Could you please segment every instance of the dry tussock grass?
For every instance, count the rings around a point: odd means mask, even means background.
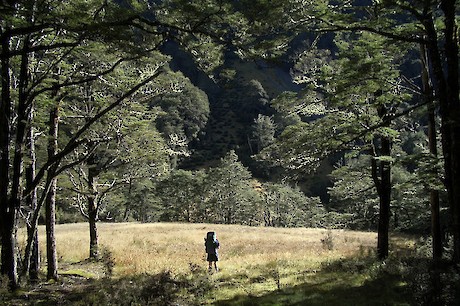
[[[161,223],[142,224],[138,223],[98,223],[100,247],[110,252],[115,262],[114,276],[145,273],[153,274],[166,270],[176,273],[188,273],[191,266],[206,268],[204,248],[204,238],[207,231],[216,231],[221,244],[219,265],[221,269],[220,276],[240,274],[265,266],[291,271],[306,271],[318,268],[323,262],[353,255],[359,251],[375,249],[376,241],[376,233],[335,230],[296,228],[273,228],[232,225]],[[87,223],[57,225],[56,230],[58,256],[62,262],[77,262],[85,260],[89,253],[89,236]],[[44,255],[44,228],[40,228],[41,241]]]

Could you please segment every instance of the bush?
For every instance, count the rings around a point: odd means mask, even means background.
[[[333,250],[334,245],[333,240],[332,233],[329,229],[326,234],[325,237],[320,240],[322,245],[324,249],[331,250],[329,251]]]

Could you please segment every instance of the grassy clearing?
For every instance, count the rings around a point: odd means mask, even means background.
[[[191,265],[205,266],[204,239],[207,231],[216,231],[221,244],[220,253],[220,261],[221,275],[234,275],[242,272],[256,269],[260,266],[271,265],[298,271],[302,268],[309,270],[318,269],[322,263],[354,255],[358,252],[363,253],[372,252],[376,244],[376,233],[297,228],[288,229],[226,225],[161,223],[150,224],[128,223],[113,224],[101,222],[98,226],[101,249],[111,252],[115,262],[114,275],[119,277],[133,274],[148,273],[152,274],[167,270],[177,274],[189,272]],[[68,263],[83,262],[89,255],[89,239],[87,224],[67,224],[57,226],[57,238],[58,254],[62,261]],[[41,241],[44,241],[44,229],[40,228]]]
[[[321,229],[252,227],[231,225],[160,223],[150,224],[128,223],[116,224],[100,223],[98,227],[103,259],[99,262],[88,262],[89,237],[87,224],[69,224],[57,226],[57,239],[60,273],[63,277],[70,276],[91,280],[87,283],[67,289],[75,295],[65,294],[69,305],[91,304],[142,305],[166,304],[170,301],[180,305],[203,304],[232,305],[411,305],[411,299],[407,283],[396,273],[389,271],[388,267],[373,260],[376,242],[376,233]],[[216,231],[221,245],[220,252],[219,273],[208,274],[204,250],[204,238],[207,231]],[[413,241],[398,238],[396,249],[405,253],[413,251]],[[44,229],[40,228],[41,241],[44,241]],[[108,265],[113,270],[108,279],[107,274]],[[143,291],[138,288],[149,288]]]

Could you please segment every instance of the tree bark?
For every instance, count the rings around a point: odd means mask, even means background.
[[[380,182],[378,190],[379,198],[379,212],[378,233],[378,237],[377,250],[379,259],[384,259],[388,257],[389,251],[389,233],[390,215],[391,193],[391,165],[389,161],[380,161]],[[390,141],[386,139],[382,139],[382,155],[386,155],[389,156],[391,149]]]
[[[98,235],[97,226],[98,212],[97,195],[96,180],[98,173],[97,166],[94,159],[94,155],[91,155],[88,159],[88,188],[89,192],[88,201],[88,219],[89,223],[90,243],[90,247],[89,258],[97,259],[99,254],[98,249]]]
[[[459,54],[457,31],[455,20],[456,9],[455,0],[442,0],[441,7],[444,13],[445,61],[438,46],[438,37],[430,7],[425,8],[424,28],[427,34],[427,49],[431,63],[433,82],[436,94],[439,100],[441,121],[442,151],[444,159],[445,181],[450,209],[454,246],[453,262],[460,263],[460,155],[457,153],[460,152],[460,115],[458,58]],[[447,72],[443,69],[447,66]]]
[[[441,3],[441,9],[443,10],[445,18],[445,28],[444,32],[445,36],[445,51],[447,72],[446,77],[446,101],[440,103],[441,105],[446,104],[446,113],[444,113],[446,124],[450,125],[450,135],[445,135],[450,143],[449,148],[451,175],[450,182],[452,195],[450,196],[451,202],[450,204],[454,237],[454,250],[453,259],[455,263],[460,263],[460,153],[460,123],[459,72],[459,63],[458,28],[456,22],[456,18],[457,8],[455,0],[443,0]]]
[[[56,195],[57,179],[55,176],[55,172],[57,165],[55,165],[49,170],[47,179],[50,180],[51,184],[49,191],[47,195],[45,205],[47,249],[47,279],[51,279],[58,280],[58,268],[55,233],[55,199]],[[50,111],[48,154],[48,158],[51,159],[56,154],[57,150],[58,123],[59,115],[58,106]]]
[[[391,162],[387,160],[376,161],[377,156],[383,157],[381,156],[389,157],[391,154],[391,140],[386,137],[380,137],[379,141],[380,143],[379,153],[374,152],[374,157],[372,160],[372,175],[379,197],[379,212],[378,231],[377,252],[378,258],[382,260],[387,258],[389,253],[389,234],[390,216],[391,194]],[[380,118],[385,119],[387,112],[385,106],[378,106],[377,110]],[[389,126],[389,121],[385,126]]]
[[[16,289],[18,285],[17,265],[16,261],[17,257],[16,244],[16,232],[17,212],[13,201],[9,200],[8,189],[10,181],[10,157],[9,146],[11,139],[11,111],[12,105],[10,87],[10,73],[9,50],[10,38],[4,35],[1,41],[2,54],[1,61],[1,83],[0,118],[0,209],[1,263],[1,275],[7,275],[12,289]]]
[[[422,92],[424,100],[427,102],[428,132],[429,151],[435,162],[438,158],[437,150],[436,127],[434,98],[432,93],[433,89],[430,83],[428,59],[427,52],[425,47],[422,43],[421,48],[422,70]],[[430,186],[429,185],[430,193],[431,221],[432,245],[433,259],[436,261],[441,260],[443,251],[440,216],[440,210],[439,191]],[[438,177],[438,172],[434,166],[433,176]]]
[[[94,202],[94,199],[90,199],[88,204],[92,207],[88,209],[89,222],[90,240],[90,252],[89,257],[95,259],[97,259],[99,255],[98,244],[97,218],[97,211],[96,206]]]
[[[26,204],[31,210],[32,214],[27,217],[27,223],[28,241],[31,240],[32,244],[26,246],[24,265],[24,273],[29,273],[30,280],[34,281],[38,279],[38,277],[40,266],[39,242],[37,230],[37,221],[33,219],[33,214],[37,208],[38,205],[37,200],[37,188],[30,188],[31,185],[35,177],[36,164],[35,145],[35,132],[32,124],[34,112],[32,108],[29,115],[29,127],[28,140],[30,163],[26,169],[26,189],[31,189],[30,193],[26,195]],[[26,250],[31,246],[31,251]],[[29,251],[31,255],[29,256]]]

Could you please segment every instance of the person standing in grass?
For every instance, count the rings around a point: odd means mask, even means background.
[[[215,232],[208,232],[206,237],[205,240],[205,249],[207,256],[207,260],[209,264],[208,271],[211,272],[212,270],[213,262],[214,264],[214,268],[217,273],[218,271],[217,263],[218,259],[218,249],[220,245]]]

